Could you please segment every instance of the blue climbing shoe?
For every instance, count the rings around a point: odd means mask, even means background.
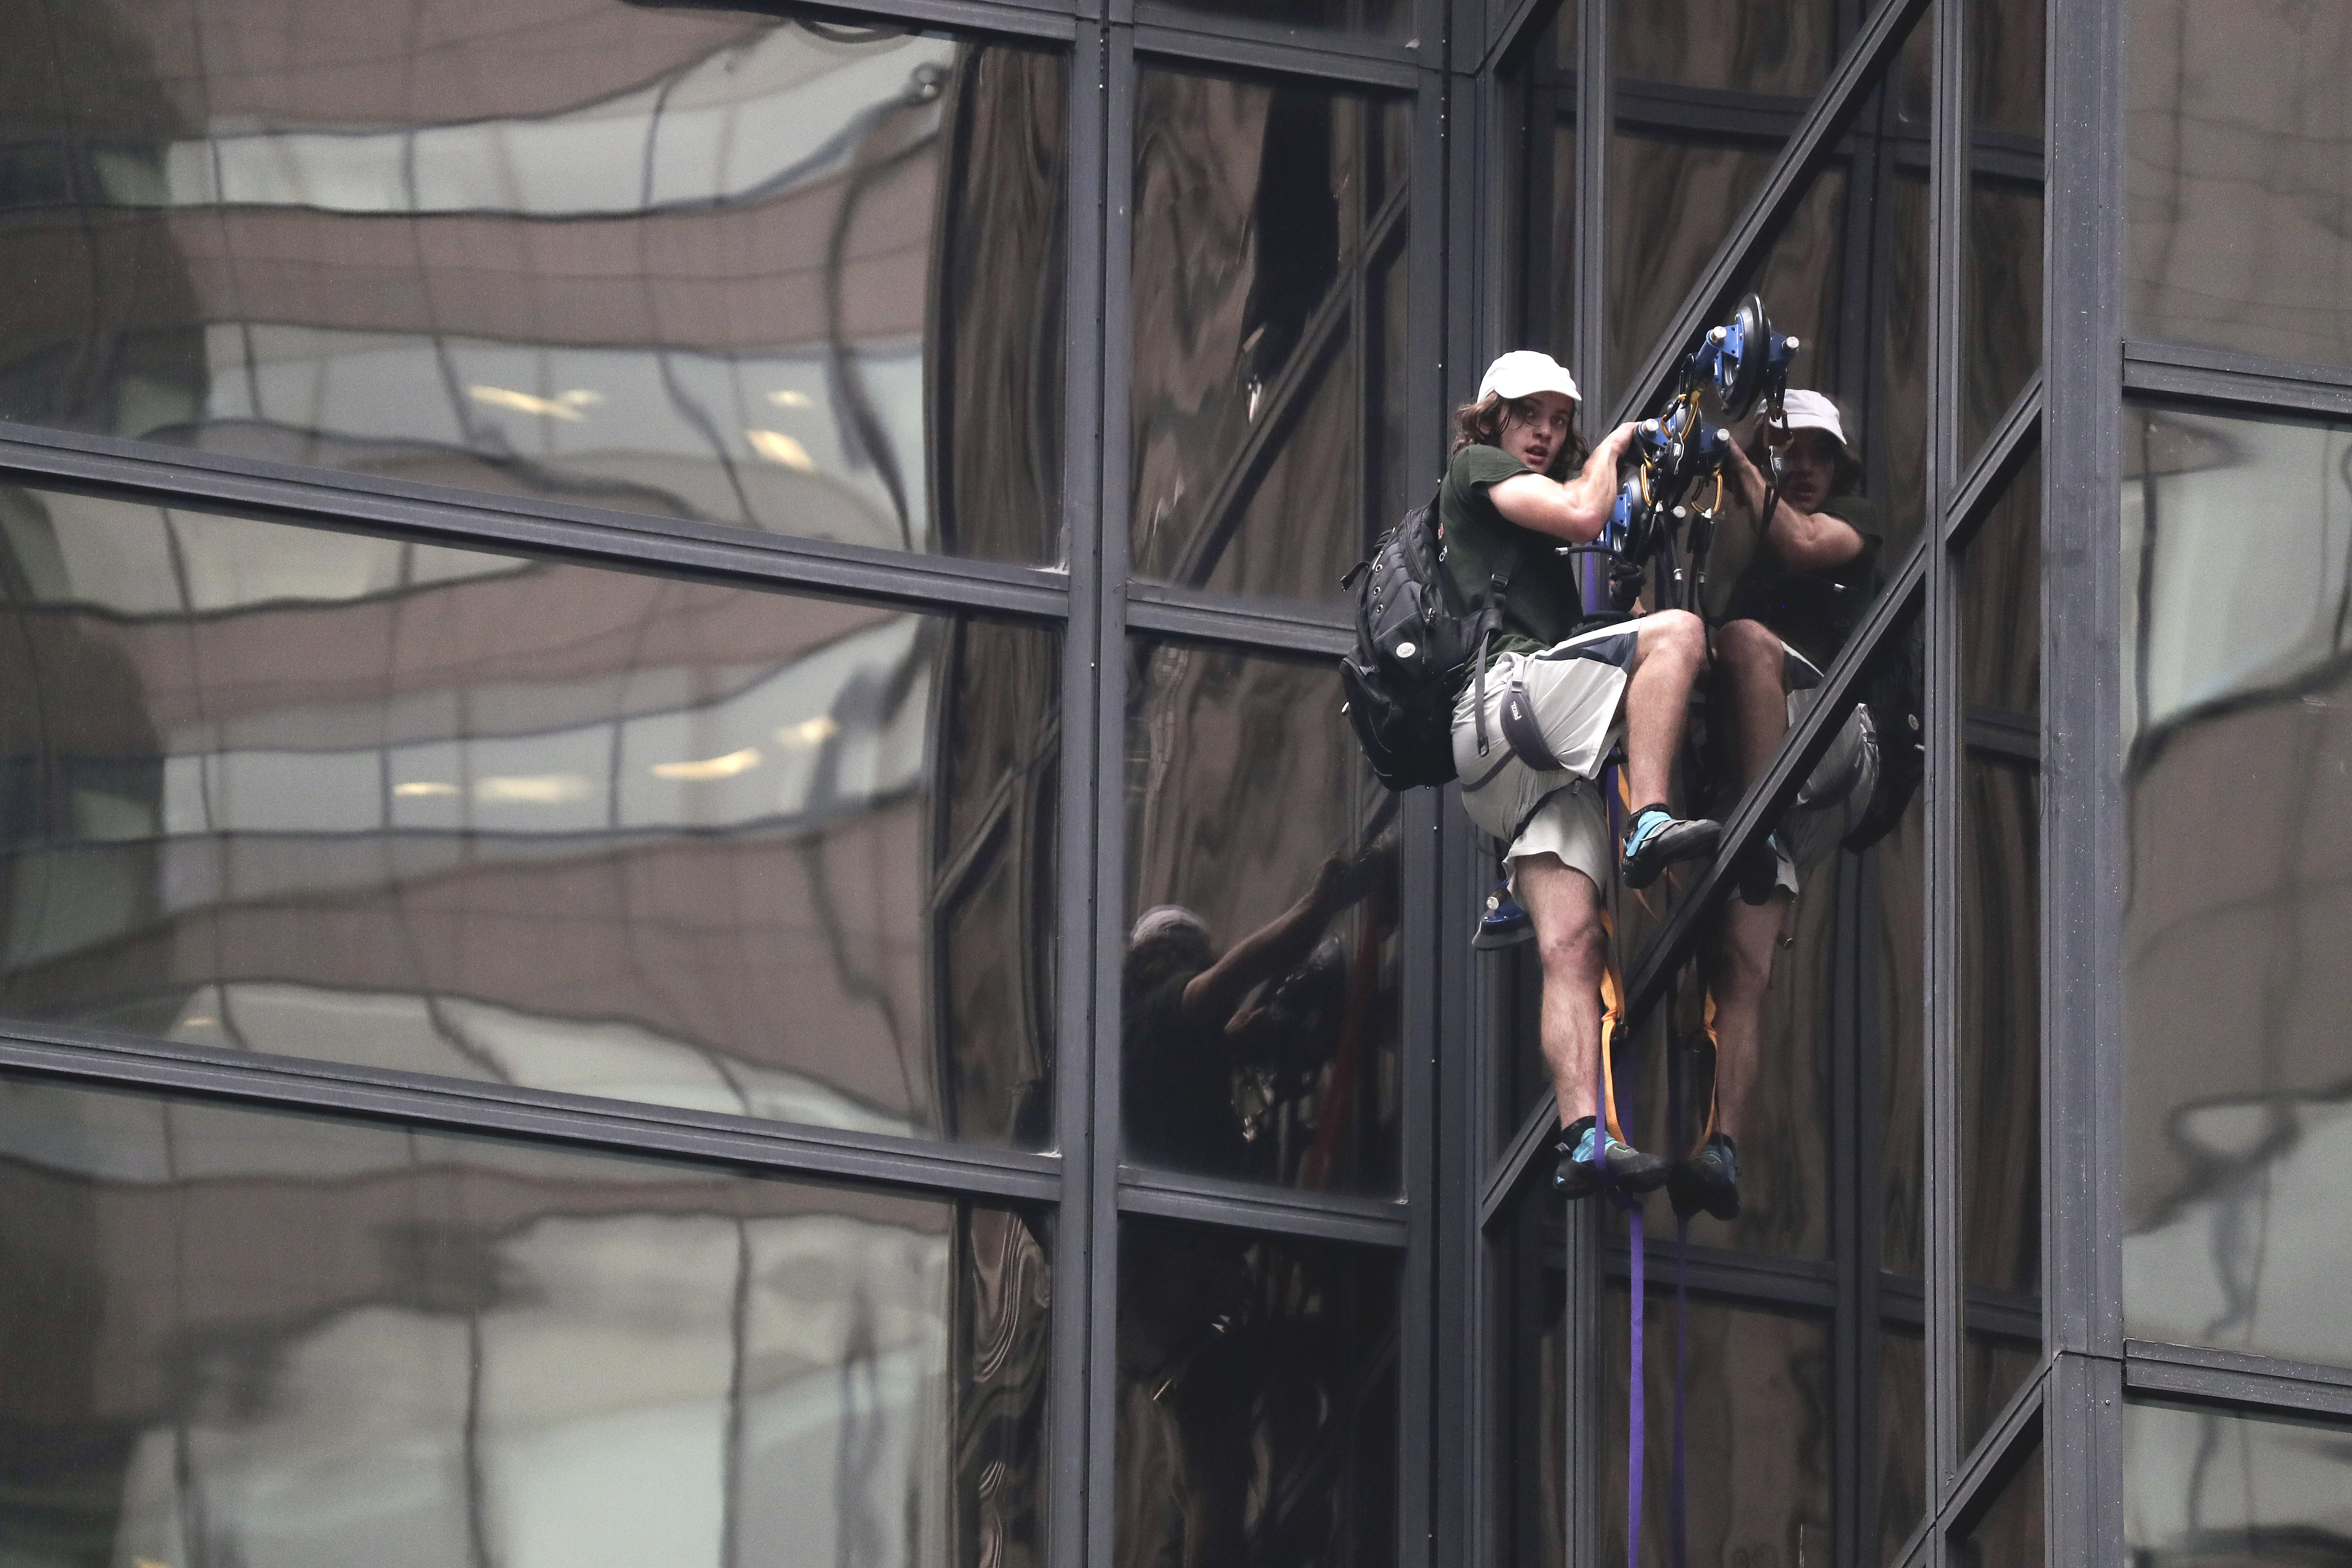
[[[1569,1200],[1582,1198],[1600,1189],[1601,1182],[1598,1148],[1605,1141],[1607,1171],[1611,1184],[1629,1194],[1644,1194],[1663,1184],[1669,1175],[1669,1163],[1654,1155],[1643,1152],[1613,1137],[1602,1137],[1590,1118],[1580,1120],[1563,1131],[1555,1145],[1559,1154],[1553,1183],[1557,1194]]]
[[[1621,873],[1627,887],[1636,889],[1646,887],[1670,864],[1712,854],[1720,837],[1720,824],[1711,819],[1676,819],[1663,803],[1642,806],[1633,816],[1622,847]]]
[[[1719,1220],[1729,1220],[1739,1215],[1738,1170],[1735,1146],[1732,1140],[1719,1133],[1711,1135],[1695,1155],[1675,1165],[1667,1182],[1670,1200],[1676,1216],[1685,1219],[1701,1211]]]
[[[1474,933],[1473,947],[1478,951],[1490,951],[1510,947],[1533,939],[1535,932],[1530,913],[1512,898],[1507,884],[1498,884],[1488,895]]]

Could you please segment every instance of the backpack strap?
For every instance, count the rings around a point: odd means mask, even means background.
[[[1503,616],[1508,583],[1519,564],[1520,548],[1516,541],[1506,539],[1496,559],[1485,604],[1479,615],[1479,634],[1475,657],[1475,720],[1478,753],[1484,757],[1490,747],[1486,709],[1486,686],[1485,678],[1489,643]]]

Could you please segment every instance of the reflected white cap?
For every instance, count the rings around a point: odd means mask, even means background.
[[[1208,941],[1210,933],[1205,923],[1197,913],[1181,905],[1163,904],[1146,910],[1134,923],[1128,941],[1128,948],[1131,950],[1152,939],[1181,931],[1193,931],[1203,941]]]
[[[1490,395],[1499,395],[1507,399],[1522,398],[1541,391],[1556,391],[1579,403],[1581,396],[1570,373],[1549,354],[1529,349],[1503,353],[1488,368],[1479,388],[1477,400],[1482,402]]]
[[[1787,426],[1791,433],[1804,429],[1820,429],[1831,434],[1851,457],[1852,447],[1843,431],[1838,408],[1829,397],[1815,391],[1805,389],[1790,389],[1785,393],[1783,404]]]

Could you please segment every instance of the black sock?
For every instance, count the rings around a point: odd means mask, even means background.
[[[1726,1150],[1731,1152],[1736,1157],[1736,1141],[1729,1135],[1718,1132],[1714,1135],[1716,1141],[1719,1142]]]
[[[1573,1152],[1585,1131],[1595,1126],[1595,1117],[1586,1116],[1573,1121],[1564,1128],[1561,1136],[1561,1146],[1570,1152]]]

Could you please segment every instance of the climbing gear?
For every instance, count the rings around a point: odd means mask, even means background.
[[[1635,811],[1622,847],[1621,872],[1627,888],[1645,888],[1671,863],[1712,854],[1720,837],[1720,825],[1712,819],[1676,819],[1664,803],[1653,803]]]
[[[1510,947],[1533,939],[1535,932],[1530,913],[1512,897],[1507,883],[1498,883],[1487,897],[1475,930],[1472,945],[1477,951],[1492,951]]]
[[[1497,552],[1483,604],[1463,612],[1453,607],[1444,579],[1438,517],[1440,488],[1426,504],[1410,510],[1340,582],[1356,595],[1356,647],[1339,666],[1345,712],[1377,777],[1391,791],[1443,784],[1457,776],[1450,735],[1456,700],[1465,679],[1478,686],[1478,736],[1482,754],[1487,744],[1484,677],[1489,643],[1503,617],[1507,588],[1518,563],[1517,548],[1507,543]]]
[[[1624,1192],[1640,1194],[1654,1191],[1667,1181],[1670,1168],[1666,1161],[1632,1147],[1613,1134],[1598,1132],[1588,1117],[1564,1131],[1556,1144],[1559,1156],[1554,1177],[1555,1190],[1567,1200],[1585,1198],[1603,1186],[1602,1163],[1606,1164],[1606,1180]]]

